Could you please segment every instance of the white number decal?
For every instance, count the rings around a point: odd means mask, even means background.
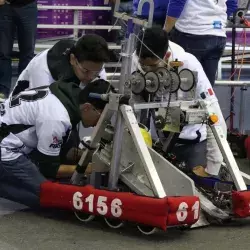
[[[82,194],[80,192],[76,192],[73,196],[73,205],[75,209],[80,210],[83,208],[83,203],[81,199],[82,198]]]
[[[96,211],[101,215],[105,216],[108,212],[109,209],[107,205],[107,200],[108,198],[104,196],[99,196],[97,200]],[[112,200],[111,205],[110,211],[112,215],[113,216],[118,218],[119,217],[122,215],[122,210],[121,205],[122,207],[122,202],[120,199],[116,198]],[[73,207],[77,210],[82,210],[84,205],[83,200],[82,202],[83,197],[82,193],[78,192],[75,192],[73,196]],[[94,212],[94,194],[90,194],[89,196],[84,199],[85,203],[88,203],[88,211],[92,213]]]
[[[115,217],[120,217],[122,213],[122,210],[120,206],[122,205],[122,203],[120,199],[114,199],[111,204],[111,214]]]
[[[187,211],[188,206],[187,203],[183,202],[179,205],[177,212],[176,213],[176,214],[178,221],[182,222],[186,219],[188,214]]]
[[[200,205],[199,201],[196,201],[192,208],[192,211],[194,211],[194,218],[195,220],[198,219],[199,215],[199,208],[200,210],[199,203]]]
[[[97,212],[102,215],[106,215],[108,211],[108,208],[105,202],[107,201],[107,197],[101,196],[98,197],[97,206]]]
[[[90,194],[85,200],[86,203],[89,203],[89,212],[93,212],[94,206],[93,202],[94,200],[94,195],[92,194]]]
[[[182,202],[182,204],[181,202],[176,213],[177,219],[178,221],[182,222],[186,220],[188,215],[187,208],[188,210],[188,204],[186,202]],[[200,209],[199,205],[199,201],[196,201],[194,205],[192,206],[192,210],[194,213],[194,220],[197,220],[199,216],[199,209]]]

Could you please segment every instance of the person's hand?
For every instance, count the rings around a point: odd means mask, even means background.
[[[0,0],[0,6],[5,4],[5,0]]]

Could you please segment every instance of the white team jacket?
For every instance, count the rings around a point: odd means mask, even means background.
[[[29,154],[33,149],[37,149],[42,153],[49,156],[58,156],[63,142],[63,137],[67,135],[67,131],[71,131],[72,127],[69,115],[65,107],[56,96],[52,94],[48,87],[43,89],[37,90],[22,91],[15,99],[9,98],[1,105],[2,114],[0,117],[0,123],[3,123],[7,125],[13,125],[17,124],[23,126],[23,131],[16,133],[11,133],[2,140],[0,144],[1,148],[1,161],[8,161],[16,159],[20,156]],[[30,97],[33,97],[31,101]]]
[[[15,88],[19,80],[25,80],[29,81],[29,88],[25,89],[27,90],[43,86],[47,86],[55,82],[49,70],[47,62],[47,54],[49,49],[43,51],[37,55],[32,59],[28,65],[22,72],[19,77],[15,86],[13,87]],[[106,77],[107,78],[105,69],[103,69],[100,74],[100,78],[106,80]],[[81,88],[81,83],[80,86]]]
[[[226,14],[227,8],[226,4],[227,0],[188,0],[185,5],[183,10],[175,25],[176,29],[182,32],[197,35],[210,35],[226,37],[227,13]]]

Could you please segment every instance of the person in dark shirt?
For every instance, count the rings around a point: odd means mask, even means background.
[[[36,37],[37,23],[37,4],[35,0],[0,0],[0,92],[7,96],[9,94],[11,86],[12,69],[11,62],[11,55],[13,47],[13,42],[15,35],[16,30],[17,32],[17,37],[20,54],[19,53],[19,58],[18,73],[20,74],[26,67],[34,55],[34,49]]]

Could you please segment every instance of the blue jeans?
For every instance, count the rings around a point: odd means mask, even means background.
[[[37,6],[36,1],[19,8],[6,4],[0,7],[0,92],[8,96],[11,86],[12,69],[11,62],[11,57],[15,35],[17,30],[17,37],[20,54],[18,70],[19,74],[24,70],[34,55],[34,51],[36,35],[37,23]]]
[[[207,35],[194,35],[186,33],[181,32],[174,28],[170,33],[170,40],[184,48],[186,52],[193,54],[200,62],[212,86],[214,85],[217,71],[218,67],[218,63],[223,53],[224,49],[226,45],[226,38],[217,36]]]
[[[195,144],[187,145],[176,145],[173,150],[172,153],[177,157],[178,161],[184,161],[186,164],[186,168],[190,170],[191,171],[194,167],[199,166],[203,166],[204,168],[207,164],[206,154],[207,150],[207,140]]]
[[[25,156],[21,156],[15,160],[7,161],[0,161],[0,197],[34,208],[38,208],[40,205],[40,185],[46,180],[35,165]]]

